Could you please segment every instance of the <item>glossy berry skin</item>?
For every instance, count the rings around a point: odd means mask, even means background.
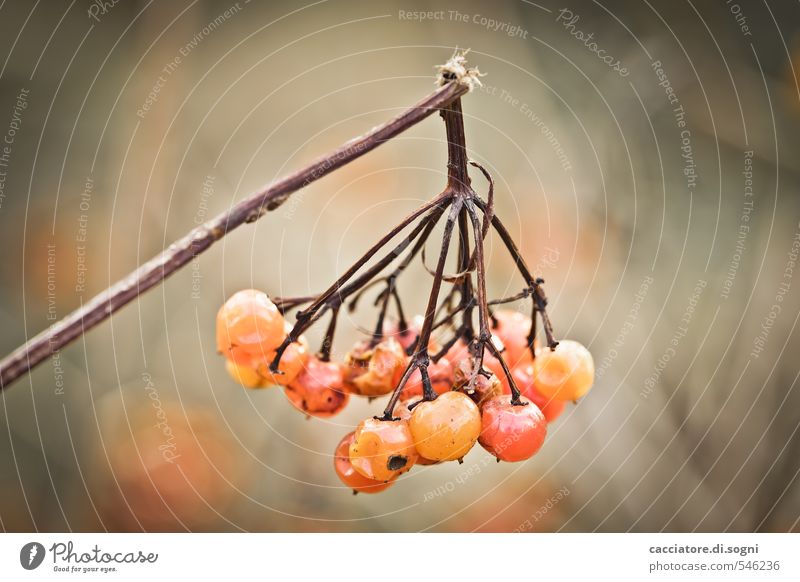
[[[366,493],[377,493],[386,489],[392,485],[394,481],[378,481],[365,477],[354,469],[349,456],[349,450],[354,438],[354,432],[349,432],[337,445],[334,457],[334,468],[337,475],[344,484],[357,492]]]
[[[291,403],[299,410],[307,414],[321,418],[327,418],[339,413],[348,404],[349,396],[344,390],[341,368],[335,363],[321,361],[316,356],[310,356],[304,369],[285,389],[285,394]]]
[[[462,458],[474,445],[480,433],[481,427],[480,413],[476,404],[467,396],[460,392],[451,391],[443,394],[432,401],[423,402],[414,408],[409,424],[415,445],[420,456],[435,461],[448,461]]]
[[[405,370],[407,359],[405,352],[398,341],[391,337],[384,339],[373,348],[369,347],[368,342],[361,342],[346,356],[343,368],[344,384],[347,390],[353,393],[371,397],[383,395],[391,392],[396,386]]]
[[[278,347],[285,337],[283,316],[265,293],[251,289],[237,292],[226,301],[218,312],[216,320],[216,337],[217,349],[227,358],[255,369],[259,362]]]
[[[268,386],[265,382],[263,377],[256,370],[243,365],[237,364],[231,360],[226,360],[225,364],[227,373],[238,383],[247,388],[262,388]]]
[[[493,313],[496,323],[491,330],[493,334],[499,338],[505,348],[503,356],[510,368],[523,364],[531,362],[533,358],[527,343],[527,339],[531,326],[531,319],[522,313],[512,310],[498,310]],[[538,340],[534,340],[534,348],[538,347]]]
[[[512,374],[519,390],[523,396],[527,397],[532,402],[537,405],[545,417],[548,423],[555,421],[562,413],[566,405],[564,401],[546,397],[537,390],[533,378],[533,364],[527,364],[513,370]],[[504,392],[510,395],[510,390]]]
[[[488,378],[481,374],[478,374],[472,387],[469,387],[469,383],[472,376],[472,359],[462,359],[454,370],[454,388],[462,391],[470,397],[479,407],[485,402],[491,398],[503,394],[503,385],[493,372]]]
[[[409,399],[401,400],[396,404],[393,413],[394,418],[399,418],[406,421],[410,420],[413,411],[407,407],[413,403],[421,399],[418,397],[414,397]],[[419,455],[416,464],[423,465],[429,465],[438,464],[440,461],[431,460]]]
[[[308,342],[305,337],[301,335],[296,342],[290,343],[282,355],[278,368],[281,374],[273,374],[270,370],[270,366],[275,356],[275,352],[270,352],[265,358],[261,359],[257,369],[259,373],[264,377],[266,383],[284,386],[288,385],[295,380],[304,369],[310,356]]]
[[[406,472],[414,465],[418,457],[407,421],[403,420],[395,420],[387,421],[369,418],[359,424],[354,434],[354,439],[349,449],[350,460],[355,470],[365,477],[379,481],[389,481]]]
[[[504,395],[490,400],[482,407],[482,426],[479,442],[489,452],[499,459],[508,462],[519,462],[532,457],[541,447],[545,439],[547,430],[547,421],[537,406],[526,398],[522,398],[523,405],[512,405],[508,396]]]
[[[432,363],[428,366],[427,370],[433,390],[437,395],[451,390],[453,386],[453,367],[447,358],[441,357],[438,362]],[[421,397],[423,394],[423,385],[419,369],[415,369],[412,373],[402,391],[401,397],[405,399],[416,397]]]
[[[565,401],[573,401],[585,395],[593,385],[594,371],[594,366],[591,354],[580,342],[565,340],[558,344],[554,351],[546,347],[538,351],[533,366],[533,377],[536,388],[544,397]]]

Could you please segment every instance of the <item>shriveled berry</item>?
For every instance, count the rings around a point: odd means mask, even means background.
[[[339,413],[346,405],[350,397],[344,390],[341,369],[337,364],[323,361],[312,355],[308,360],[304,369],[285,389],[286,396],[297,409],[310,415],[322,418],[327,418]]]
[[[369,346],[368,342],[360,342],[345,358],[345,363],[343,367],[344,379],[344,384],[347,390],[365,396],[378,396],[389,393],[396,387],[405,369],[407,362],[407,356],[398,341],[391,337],[384,339],[373,348]]]
[[[471,388],[469,384],[472,377],[473,363],[471,357],[460,361],[454,371],[454,389],[460,390],[466,394],[479,406],[491,398],[503,394],[503,385],[494,373],[490,373],[489,378],[482,374],[477,374]]]
[[[484,348],[483,359],[483,368],[492,372],[505,390],[509,389],[508,380],[501,363],[488,349]],[[465,360],[469,360],[469,365],[471,370],[471,362],[473,358],[468,347],[463,341],[459,340],[448,352],[446,357],[450,360],[455,369],[463,366],[461,363]],[[499,348],[503,345],[500,341],[493,337],[493,344]]]

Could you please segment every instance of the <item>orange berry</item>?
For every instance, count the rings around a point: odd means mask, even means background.
[[[218,312],[216,320],[216,341],[218,350],[228,358],[238,363],[255,368],[254,362],[264,358],[279,346],[285,337],[283,316],[265,293],[251,289],[237,292],[226,301]]]
[[[523,366],[515,368],[512,373],[518,388],[523,396],[527,397],[532,402],[537,405],[549,423],[555,421],[562,413],[566,405],[564,401],[546,397],[537,390],[533,378],[533,364],[528,364]],[[504,393],[510,394],[510,389]]]
[[[391,392],[397,385],[405,370],[407,363],[407,357],[402,347],[398,341],[391,337],[383,340],[371,349],[367,341],[360,342],[345,356],[344,375],[344,385],[351,392],[365,396],[380,396]]]
[[[273,374],[270,370],[270,366],[275,356],[275,351],[271,352],[261,359],[257,369],[259,373],[264,377],[267,383],[285,386],[289,384],[296,379],[299,374],[303,371],[310,356],[308,342],[305,337],[301,335],[298,340],[290,344],[283,353],[279,364],[278,369],[283,374]]]
[[[263,377],[255,369],[236,363],[231,360],[226,360],[226,370],[231,377],[238,383],[247,388],[262,388],[268,386],[265,382]]]
[[[594,366],[591,354],[580,342],[565,340],[558,344],[554,351],[546,347],[539,350],[533,364],[533,377],[536,388],[544,397],[565,401],[576,400],[586,394],[593,384]]]
[[[448,461],[462,458],[474,445],[480,433],[481,421],[478,406],[464,393],[451,391],[438,396],[435,400],[421,403],[413,410],[409,424],[414,443],[419,454],[431,460],[440,461]]]
[[[340,367],[334,363],[321,361],[316,356],[310,356],[304,369],[284,390],[286,396],[297,409],[310,415],[322,418],[333,416],[343,410],[349,400],[349,396],[344,390],[342,384],[342,373]]]
[[[393,411],[393,416],[409,422],[412,414],[412,410],[409,410],[408,406],[419,398],[410,398],[408,399],[402,400],[397,403]],[[420,455],[417,460],[416,464],[423,465],[431,465],[440,463],[437,461],[428,459]]]
[[[409,470],[415,463],[418,457],[407,421],[403,420],[396,420],[387,421],[370,418],[361,422],[356,429],[353,441],[349,449],[350,460],[355,470],[365,477],[379,481],[389,481]]]
[[[349,432],[337,445],[334,457],[334,468],[337,475],[343,483],[357,492],[370,493],[377,493],[386,489],[391,486],[394,481],[378,481],[365,477],[360,473],[355,470],[350,460],[349,452],[350,446],[354,439],[354,432]]]

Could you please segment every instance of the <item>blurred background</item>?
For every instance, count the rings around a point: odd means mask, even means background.
[[[0,525],[4,531],[719,531],[798,531],[800,514],[799,296],[800,160],[800,13],[795,3],[573,1],[568,8],[550,0],[478,2],[324,0],[310,3],[189,0],[8,2],[0,3],[0,245],[0,349],[9,352],[193,228],[266,184],[401,111],[434,89],[434,66],[447,60],[456,47],[470,48],[469,62],[484,72],[483,87],[463,98],[469,154],[495,175],[497,208],[547,288],[556,335],[585,343],[594,355],[598,375],[593,391],[550,427],[545,449],[524,464],[497,463],[477,446],[461,464],[415,468],[382,495],[351,495],[332,471],[332,454],[340,437],[384,405],[358,400],[331,420],[304,419],[277,389],[247,392],[228,377],[214,346],[214,316],[226,296],[252,286],[274,295],[303,295],[321,290],[407,212],[442,189],[447,149],[441,119],[433,116],[377,150],[299,193],[279,210],[230,234],[196,261],[0,393]],[[522,285],[496,239],[489,241],[491,296],[515,293]],[[340,359],[376,315],[369,307],[341,320],[334,355]],[[422,311],[431,277],[417,264],[400,284],[409,310]],[[323,329],[306,334],[316,347]]]

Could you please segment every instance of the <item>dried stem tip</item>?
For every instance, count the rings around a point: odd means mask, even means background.
[[[470,50],[460,51],[457,49],[449,60],[445,64],[437,66],[437,84],[441,86],[453,81],[465,86],[471,91],[474,87],[480,87],[482,84],[479,79],[482,75],[477,68],[467,68],[466,63],[466,55]]]

